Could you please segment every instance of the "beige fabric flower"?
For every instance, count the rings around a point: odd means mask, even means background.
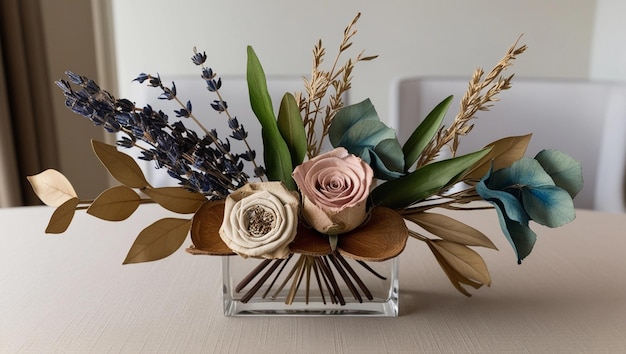
[[[292,175],[302,194],[303,198],[302,214],[305,220],[320,233],[336,235],[347,232],[359,226],[366,219],[366,203],[373,180],[373,171],[369,165],[359,158],[351,154],[342,146],[329,152],[317,156],[296,167]]]
[[[288,256],[290,252],[288,246],[293,240],[297,234],[299,201],[294,192],[288,191],[281,182],[259,182],[257,183],[249,183],[228,196],[225,201],[224,217],[219,232],[221,238],[230,249],[244,257],[284,258]]]

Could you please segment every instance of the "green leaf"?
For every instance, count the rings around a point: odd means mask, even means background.
[[[260,62],[252,47],[248,45],[247,50],[248,55],[247,66],[247,81],[251,107],[262,127],[262,135],[264,151],[264,161],[267,175],[270,180],[281,181],[291,190],[295,190],[297,187],[291,176],[293,168],[291,157],[288,146],[279,131],[270,96],[267,87],[266,77]]]
[[[141,169],[133,158],[117,150],[115,146],[109,145],[92,139],[92,147],[94,152],[104,166],[114,178],[124,185],[131,188],[142,188],[147,187],[148,183]]]
[[[303,160],[307,152],[307,142],[305,130],[299,107],[294,96],[290,93],[286,93],[282,99],[279,111],[277,122],[279,130],[289,149],[293,166],[299,165]]]
[[[404,155],[404,170],[406,173],[417,160],[424,149],[436,134],[447,112],[449,106],[453,97],[452,95],[446,98],[436,106],[416,128],[402,148]]]
[[[433,195],[440,191],[445,187],[457,182],[458,177],[491,150],[489,149],[485,149],[465,155],[428,164],[404,176],[397,179],[388,181],[375,188],[370,195],[371,195],[374,205],[379,205],[391,208],[403,208]]]
[[[583,187],[582,164],[568,155],[560,151],[550,149],[552,150],[544,150],[538,153],[535,158],[554,181],[556,185],[566,190],[573,199]]]
[[[104,220],[111,221],[120,221],[130,217],[139,206],[141,199],[139,195],[132,189],[125,186],[117,186],[108,189],[101,193],[87,209],[87,213]]]
[[[183,243],[189,231],[191,224],[191,220],[174,218],[165,218],[155,222],[146,228],[139,234],[128,253],[126,258],[123,263],[124,264],[145,262],[157,260],[167,257],[177,250]]]
[[[190,191],[182,187],[162,187],[158,188],[147,188],[142,191],[158,204],[166,209],[177,213],[188,214],[196,212],[201,205],[206,201],[206,197],[200,193]]]

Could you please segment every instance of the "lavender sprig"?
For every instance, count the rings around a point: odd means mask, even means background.
[[[218,99],[211,102],[211,107],[217,112],[226,114],[229,128],[232,130],[230,137],[243,142],[246,146],[246,151],[240,156],[247,161],[251,162],[254,167],[255,176],[262,179],[265,174],[265,170],[263,166],[257,165],[255,160],[256,156],[256,152],[250,146],[247,139],[248,134],[243,125],[239,123],[238,119],[229,112],[227,103],[223,98],[220,92],[222,85],[222,81],[211,68],[204,65],[207,59],[206,52],[199,53],[194,46],[194,54],[191,59],[194,64],[202,68],[201,76],[205,81],[207,90],[216,94]]]
[[[74,112],[91,120],[95,125],[102,126],[110,133],[122,132],[127,135],[117,142],[122,147],[139,147],[142,151],[141,159],[155,161],[158,168],[166,168],[170,176],[178,180],[182,186],[202,193],[211,199],[225,198],[230,192],[246,184],[248,176],[243,172],[243,163],[239,156],[230,152],[230,143],[219,139],[215,130],[204,130],[205,136],[200,138],[195,131],[186,128],[182,121],[169,124],[167,115],[160,111],[156,111],[149,105],[138,109],[129,99],[117,99],[107,91],[102,90],[92,79],[67,71],[68,80],[60,80],[55,83],[65,92],[66,106]],[[162,85],[159,78],[146,75],[144,80],[149,80],[150,85],[163,88],[163,97],[176,97],[175,84],[170,89]],[[149,147],[140,146],[137,141],[145,142]],[[72,89],[72,84],[79,86],[78,90]],[[190,104],[184,108],[192,109]]]

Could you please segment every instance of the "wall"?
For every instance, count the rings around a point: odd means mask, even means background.
[[[46,50],[49,77],[45,78],[53,91],[53,111],[49,113],[51,118],[55,119],[60,158],[61,172],[66,175],[73,185],[80,198],[88,200],[93,198],[109,185],[108,174],[91,151],[90,139],[103,140],[104,136],[103,129],[96,127],[88,120],[75,114],[66,108],[62,91],[56,87],[54,81],[65,78],[64,71],[69,70],[94,78],[97,76],[93,26],[90,1],[60,0],[50,1],[40,0],[43,24],[45,31]]]
[[[371,98],[382,118],[387,117],[389,88],[395,78],[407,75],[463,75],[469,77],[476,67],[491,68],[502,56],[510,45],[523,33],[522,42],[530,47],[511,70],[519,76],[585,78],[589,75],[591,39],[596,1],[589,0],[550,0],[503,1],[497,0],[410,1],[396,0],[340,1],[248,0],[212,1],[198,0],[179,2],[160,0],[112,0],[115,23],[115,37],[117,56],[119,93],[124,95],[133,78],[140,72],[159,72],[164,79],[171,75],[199,73],[197,69],[189,60],[194,46],[207,51],[209,64],[220,74],[243,74],[245,70],[245,47],[249,44],[254,47],[262,62],[268,75],[308,75],[310,71],[311,50],[318,39],[322,39],[327,47],[328,62],[335,53],[344,28],[357,11],[363,12],[353,46],[355,50],[366,49],[366,53],[381,55],[376,61],[359,64],[354,73],[352,101]]]
[[[591,52],[591,62],[590,77],[594,79],[605,80],[626,80],[626,44],[624,16],[626,13],[626,3],[622,0],[598,0],[593,31],[593,38]]]

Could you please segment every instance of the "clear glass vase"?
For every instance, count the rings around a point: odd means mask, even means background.
[[[285,260],[266,260],[228,256],[222,256],[224,315],[229,316],[363,316],[396,317],[398,313],[398,257],[382,262],[366,262],[351,260],[336,253],[325,256],[310,256],[295,254]]]

